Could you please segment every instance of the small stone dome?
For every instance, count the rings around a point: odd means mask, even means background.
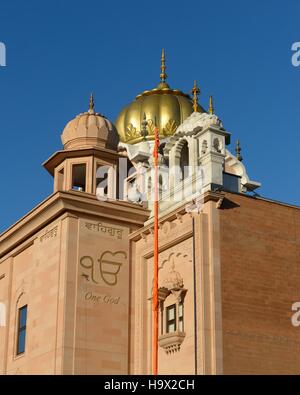
[[[118,145],[119,139],[115,126],[103,115],[94,111],[94,100],[91,94],[90,101],[89,110],[76,116],[75,118],[68,122],[63,131],[61,137],[61,139],[65,149],[73,149],[93,147],[100,148],[106,148],[116,150]]]

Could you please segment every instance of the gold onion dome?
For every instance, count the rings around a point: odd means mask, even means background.
[[[104,148],[116,150],[118,145],[119,139],[115,126],[102,114],[95,112],[94,107],[94,99],[92,94],[90,97],[89,110],[76,116],[75,118],[68,122],[63,131],[61,137],[61,139],[65,149],[73,149],[93,147],[98,148]]]
[[[118,116],[115,123],[121,142],[132,144],[138,143],[143,140],[154,140],[154,129],[156,125],[159,129],[159,137],[162,139],[173,135],[178,126],[193,112],[193,101],[190,96],[177,89],[171,89],[166,80],[165,53],[163,49],[161,59],[161,67],[160,82],[157,87],[151,90],[147,90],[137,96],[133,102],[124,108]],[[205,112],[202,107],[198,104],[198,112]],[[145,133],[145,117],[147,124],[147,133]]]

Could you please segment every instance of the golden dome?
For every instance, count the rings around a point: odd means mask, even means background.
[[[137,96],[133,102],[124,108],[118,116],[115,123],[121,142],[132,144],[138,143],[144,139],[149,140],[154,140],[154,133],[155,123],[159,130],[160,139],[173,135],[176,129],[193,111],[193,102],[189,95],[177,89],[171,89],[165,81],[167,76],[165,73],[165,55],[163,49],[161,61],[161,72],[160,77],[161,81],[157,87],[151,90],[147,90]],[[205,112],[201,106],[198,106],[198,112]]]
[[[94,100],[91,94],[90,101],[89,110],[76,116],[75,118],[68,122],[63,131],[61,137],[61,139],[65,149],[74,149],[91,147],[106,148],[116,150],[119,140],[118,135],[114,126],[106,117],[94,111]]]

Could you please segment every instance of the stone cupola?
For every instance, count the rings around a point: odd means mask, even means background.
[[[63,150],[56,152],[44,163],[44,167],[54,178],[54,192],[61,191],[74,191],[88,193],[95,195],[100,199],[114,199],[118,197],[117,188],[117,177],[119,166],[119,160],[121,156],[118,152],[118,144],[119,140],[117,132],[112,122],[108,120],[105,116],[95,111],[93,95],[90,95],[89,110],[76,116],[75,118],[68,122],[63,131],[61,137],[63,145]]]
[[[92,94],[90,98],[89,109],[87,112],[81,113],[67,123],[61,135],[61,139],[65,149],[72,149],[92,147],[116,149],[119,141],[118,135],[115,127],[105,116],[94,111],[94,99]]]

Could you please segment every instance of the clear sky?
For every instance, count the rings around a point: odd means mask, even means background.
[[[121,109],[143,90],[156,86],[159,81],[161,47],[166,48],[168,83],[174,88],[189,91],[192,87],[194,78],[198,81],[202,91],[200,103],[207,108],[209,94],[214,94],[216,113],[223,121],[225,128],[232,133],[232,142],[240,139],[244,161],[251,179],[262,182],[263,186],[258,192],[263,196],[290,203],[300,205],[299,168],[300,128],[300,67],[292,67],[292,43],[300,41],[300,0],[277,1],[273,0],[156,1],[97,1],[93,0],[83,1],[34,0],[26,1],[2,0],[0,11],[0,42],[5,43],[7,52],[7,67],[0,67],[0,161],[1,167],[0,232],[8,227],[54,191],[52,177],[40,166],[50,155],[61,148],[60,135],[66,122],[79,113],[87,110],[90,91],[95,93],[95,109],[113,120]],[[234,150],[234,143],[229,149]]]

